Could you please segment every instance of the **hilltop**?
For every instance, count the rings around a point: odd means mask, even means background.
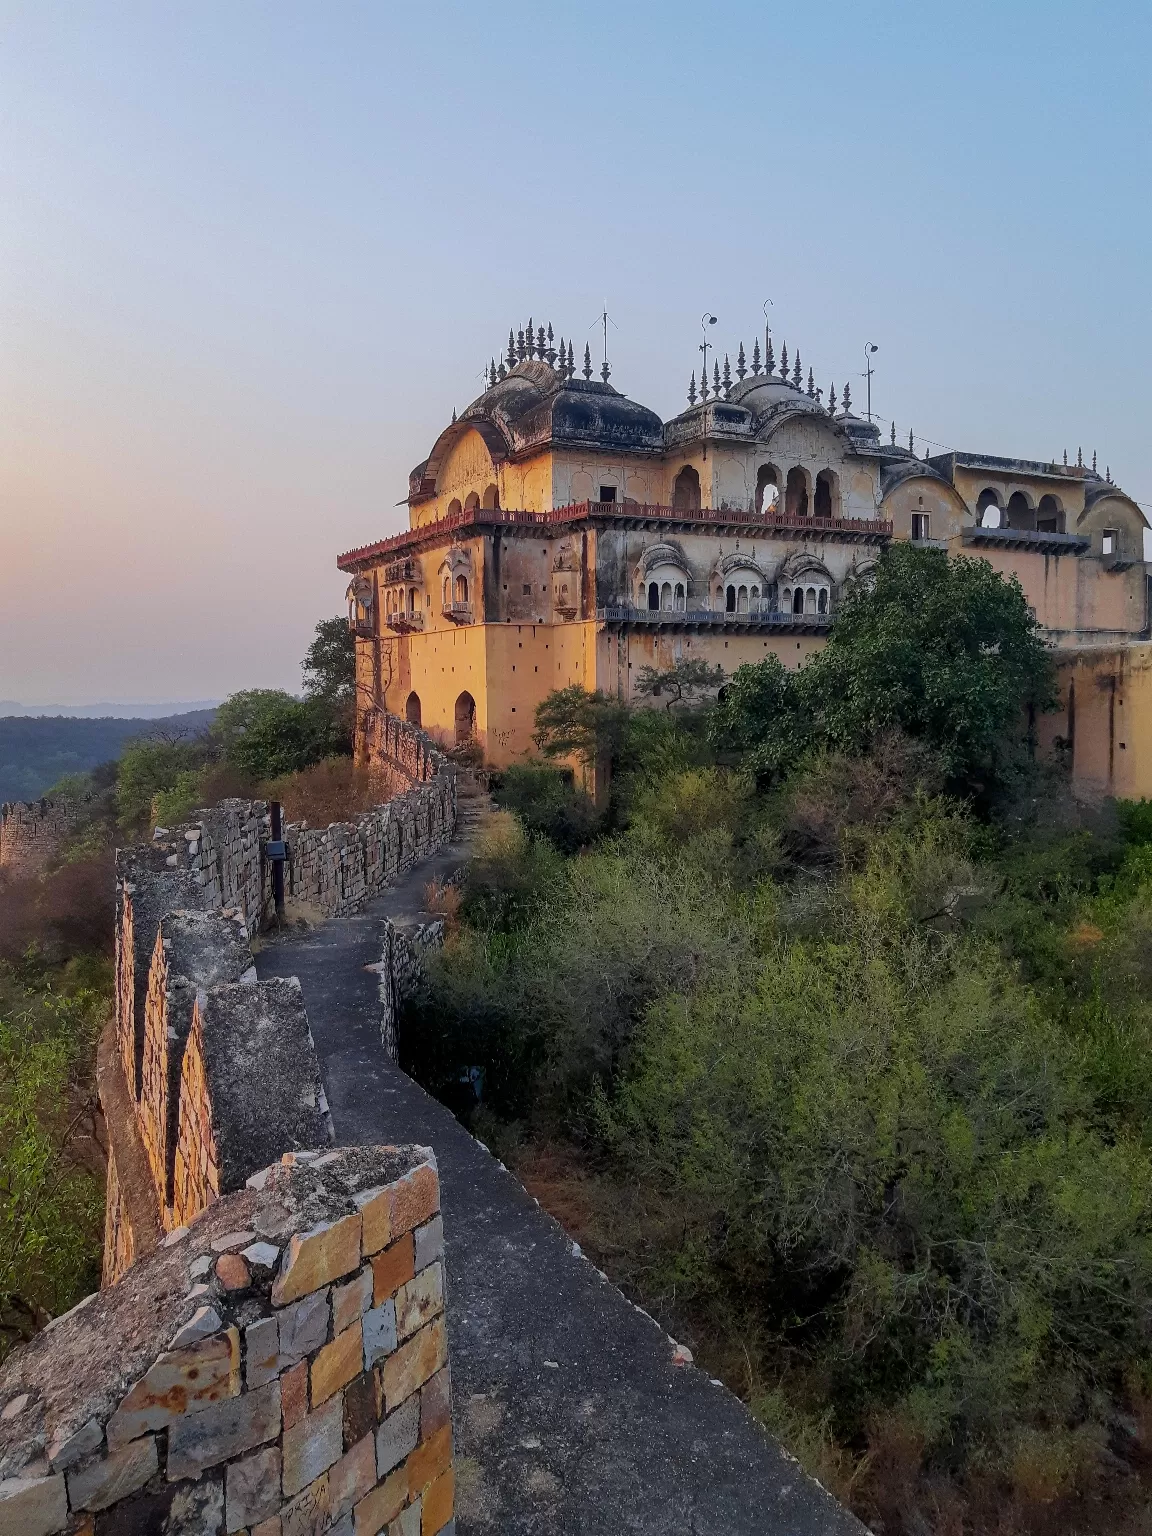
[[[215,713],[213,708],[202,708],[158,718],[136,717],[79,718],[65,715],[0,715],[0,802],[36,799],[65,775],[82,773],[119,756],[124,744],[135,737],[166,735],[197,736],[211,723]]]

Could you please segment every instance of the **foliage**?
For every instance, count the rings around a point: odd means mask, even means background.
[[[282,802],[286,821],[295,822],[305,821],[314,826],[326,826],[333,822],[350,820],[389,798],[389,784],[377,774],[360,767],[348,756],[326,757],[310,767],[265,781],[259,786],[261,797]]]
[[[305,697],[324,700],[331,706],[347,710],[353,703],[355,691],[355,639],[343,615],[318,622],[315,631],[315,637],[309,646],[302,663]]]
[[[713,698],[723,685],[726,677],[723,667],[710,665],[702,658],[684,657],[670,668],[662,669],[645,666],[637,674],[634,692],[641,697],[666,698],[665,707],[669,711],[676,705],[697,705],[707,698]]]
[[[188,776],[201,771],[208,759],[208,748],[203,740],[191,742],[156,739],[140,739],[127,744],[120,756],[117,783],[117,799],[120,823],[128,830],[139,831],[150,821],[154,797],[189,782]]]
[[[316,699],[301,701],[289,699],[266,710],[230,744],[227,755],[229,763],[240,772],[255,779],[268,778],[305,769],[349,747],[346,730],[323,701]]]
[[[598,764],[607,768],[616,763],[625,740],[631,713],[627,706],[600,691],[589,692],[575,684],[551,693],[536,707],[534,741],[546,757],[575,757],[589,769]]]
[[[251,689],[239,691],[231,695],[218,707],[211,734],[226,757],[247,733],[271,720],[275,720],[279,712],[299,702],[291,694],[279,689]]]
[[[603,823],[593,801],[573,784],[571,774],[546,763],[526,762],[508,767],[492,784],[493,796],[497,805],[514,813],[530,833],[542,835],[563,853],[573,853],[592,842]]]

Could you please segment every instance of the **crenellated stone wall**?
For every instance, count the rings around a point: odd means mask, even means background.
[[[87,799],[42,799],[34,802],[8,802],[0,806],[0,868],[19,878],[37,874],[53,859],[86,813]]]
[[[439,1181],[433,1154],[420,1146],[289,1154],[222,1198],[105,1288],[14,1352],[0,1372],[0,1536],[145,1536],[149,1533],[245,1533],[249,1536],[438,1536],[453,1529],[454,1477]]]

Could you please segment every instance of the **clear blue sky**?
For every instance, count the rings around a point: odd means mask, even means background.
[[[529,314],[584,342],[604,297],[620,329],[610,334],[614,384],[667,416],[682,405],[705,307],[716,310],[721,350],[753,341],[769,296],[775,337],[860,400],[863,343],[879,342],[873,402],[884,416],[942,445],[1042,458],[1093,447],[1131,493],[1152,504],[1148,440],[1152,8],[1130,4],[748,4],[418,5],[290,3],[5,3],[0,19],[0,697],[53,700],[206,698],[246,685],[298,685],[297,664],[316,619],[343,607],[336,553],[401,527],[407,475],[451,413],[479,393],[481,367]]]

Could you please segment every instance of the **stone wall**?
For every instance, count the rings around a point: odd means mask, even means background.
[[[251,1536],[435,1536],[453,1531],[454,1490],[439,1185],[434,1157],[427,1148],[404,1147],[291,1154],[215,1204],[110,1286],[55,1322],[9,1358],[0,1373],[0,1536],[133,1536],[244,1532]]]
[[[33,802],[8,802],[0,806],[0,868],[19,878],[37,874],[53,859],[86,812],[87,800],[66,799],[54,800],[43,799]]]

